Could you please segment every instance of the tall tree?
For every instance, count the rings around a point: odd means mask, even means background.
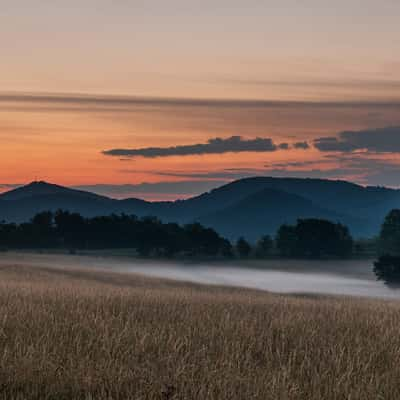
[[[400,209],[394,209],[386,216],[381,229],[379,239],[379,251],[381,254],[390,255],[400,256]]]
[[[276,237],[276,245],[279,252],[281,256],[286,257],[292,257],[296,255],[297,241],[296,231],[294,226],[283,224],[278,230]]]

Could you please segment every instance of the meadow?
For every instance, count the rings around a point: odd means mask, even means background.
[[[395,301],[312,295],[282,295],[253,290],[201,285],[143,277],[139,275],[73,268],[67,269],[10,264],[0,266],[0,399],[161,399],[319,399],[400,399],[400,303]]]

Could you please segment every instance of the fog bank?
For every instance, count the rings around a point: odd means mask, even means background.
[[[185,263],[141,260],[124,257],[100,256],[84,256],[49,254],[17,253],[5,253],[0,255],[0,267],[6,265],[20,265],[36,267],[46,267],[66,269],[80,268],[85,269],[95,269],[140,274],[152,277],[165,278],[196,283],[252,288],[281,293],[304,293],[346,295],[385,298],[400,298],[400,290],[391,289],[376,280],[372,270],[372,260],[331,261],[275,260],[252,262],[196,263]]]

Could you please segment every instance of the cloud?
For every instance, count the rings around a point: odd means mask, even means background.
[[[152,200],[172,200],[189,197],[202,193],[223,185],[234,180],[255,176],[311,178],[348,180],[365,185],[381,185],[399,187],[400,162],[397,158],[387,159],[387,155],[377,155],[373,156],[369,153],[338,153],[334,154],[327,154],[319,160],[313,160],[282,162],[274,162],[266,165],[262,168],[228,168],[219,170],[207,171],[152,171],[152,175],[169,178],[180,178],[185,180],[178,182],[163,182],[120,185],[110,185],[104,184],[80,186],[77,188],[117,198],[136,197]],[[132,169],[126,169],[119,172],[128,173],[140,173],[143,171]]]
[[[268,177],[293,177],[316,178],[341,178],[346,175],[354,172],[352,168],[340,168],[333,166],[334,162],[330,162],[330,164],[323,169],[316,168],[315,164],[321,165],[321,161],[311,161],[307,162],[299,162],[277,163],[273,163],[262,168],[238,168],[224,169],[216,171],[189,171],[185,172],[173,171],[152,171],[152,174],[159,176],[193,179],[202,179],[214,182],[218,181],[226,183],[239,179],[259,176]],[[122,170],[127,173],[137,173],[137,170]]]
[[[400,126],[394,126],[375,129],[356,131],[346,131],[339,133],[337,137],[322,137],[314,140],[314,145],[319,151],[352,152],[358,150],[366,150],[370,152],[383,153],[395,153],[400,152]]]
[[[245,139],[240,136],[233,136],[229,138],[217,138],[209,139],[206,143],[189,145],[184,145],[168,147],[153,147],[134,149],[114,149],[103,151],[103,154],[110,156],[125,157],[135,157],[139,156],[147,158],[193,155],[216,154],[221,154],[231,152],[237,153],[240,152],[272,152],[281,149],[289,149],[289,143],[275,144],[271,138],[265,138]]]
[[[297,142],[293,144],[293,147],[296,149],[309,149],[310,146],[309,146],[308,142],[304,141],[302,142]]]
[[[289,144],[287,143],[282,143],[278,145],[278,148],[284,150],[288,150],[289,148]]]
[[[198,179],[203,179],[218,186],[225,183],[240,179],[254,177],[281,177],[304,178],[333,179],[346,179],[347,177],[360,176],[359,182],[364,184],[365,177],[358,168],[350,166],[337,167],[332,164],[319,168],[311,166],[315,163],[310,163],[307,169],[306,164],[297,166],[296,163],[290,163],[286,166],[283,162],[264,167],[263,169],[247,169],[225,170],[206,172],[154,172],[155,175],[169,177],[174,177],[190,179],[196,179],[191,184],[193,189],[193,193],[196,193]]]
[[[272,164],[266,164],[265,167],[269,169],[273,167],[274,168],[288,168],[292,167],[297,168],[308,167],[312,166],[316,164],[321,164],[321,160],[307,160],[303,161],[294,161],[280,162],[276,162]]]
[[[339,153],[326,155],[323,159],[312,161],[299,162],[277,163],[268,166],[267,164],[263,174],[275,177],[290,177],[309,178],[336,179],[347,180],[364,185],[377,186],[400,187],[400,160],[395,158],[389,160],[386,155],[381,155],[377,154],[373,156],[369,153]]]
[[[182,178],[195,179],[214,181],[219,180],[223,181],[228,182],[232,180],[239,179],[246,177],[262,175],[265,173],[265,169],[251,168],[234,168],[230,169],[224,169],[216,171],[154,171],[154,170],[150,172],[154,175],[168,177]],[[142,171],[133,169],[126,169],[124,170],[120,170],[120,172],[133,174],[142,173]]]
[[[354,153],[350,154],[344,153],[345,154],[327,155],[326,158],[340,165],[344,172],[349,176],[353,176],[358,183],[367,185],[371,185],[395,187],[399,187],[400,167],[399,160],[394,159],[380,158],[378,156],[372,157],[367,153]]]

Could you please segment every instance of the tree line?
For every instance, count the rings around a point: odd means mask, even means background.
[[[157,257],[194,256],[204,256],[226,258],[230,257],[247,258],[287,257],[298,258],[346,258],[352,255],[353,241],[347,228],[340,224],[318,219],[299,219],[295,225],[282,225],[275,238],[265,234],[257,243],[252,244],[242,238],[233,243],[222,237],[214,230],[195,223],[182,226],[175,223],[164,223],[156,217],[139,218],[133,215],[115,215],[86,218],[77,213],[60,210],[56,212],[40,212],[28,222],[19,224],[0,222],[0,249],[35,248],[61,248],[74,249],[135,248],[139,256]]]
[[[374,271],[378,279],[390,285],[400,285],[400,210],[394,209],[385,217],[379,236],[375,238],[354,241],[347,227],[339,223],[313,218],[300,219],[293,225],[284,224],[279,228],[275,237],[264,235],[256,244],[251,244],[242,237],[233,244],[228,240],[220,236],[215,230],[205,227],[198,223],[187,224],[183,226],[175,223],[164,223],[156,217],[147,217],[139,218],[133,215],[115,215],[86,218],[77,213],[60,210],[56,212],[40,212],[28,222],[19,224],[0,222],[0,250],[31,248],[43,249],[60,248],[74,250],[83,249],[88,250],[122,248],[134,248],[141,257],[170,257],[255,258],[263,259],[272,257],[317,259],[338,258],[349,258],[356,254],[362,254],[367,249],[369,255],[373,255],[378,257],[374,264]]]
[[[41,212],[26,223],[16,224],[4,222],[0,224],[0,245],[3,249],[14,248],[59,248],[76,249],[135,248],[139,256],[172,257],[178,254],[189,256],[229,256],[232,251],[230,242],[219,235],[212,229],[204,227],[197,223],[190,224],[183,226],[173,223],[163,223],[155,217],[149,217],[139,218],[133,215],[115,215],[86,218],[77,213],[60,210],[54,213],[50,212]]]
[[[253,247],[241,237],[236,244],[237,254],[241,257],[267,258],[270,257],[315,259],[334,258],[348,258],[352,256],[354,247],[354,241],[347,227],[339,223],[335,223],[326,220],[313,218],[299,219],[296,224],[292,225],[284,224],[278,230],[275,238],[268,235],[263,236]]]

